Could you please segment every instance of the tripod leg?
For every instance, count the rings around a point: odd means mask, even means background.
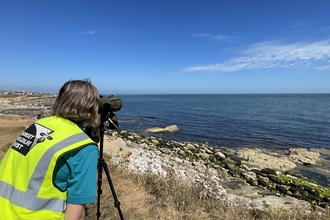
[[[119,215],[121,220],[124,220],[121,209],[120,208],[120,202],[119,202],[113,185],[108,168],[106,163],[104,159],[103,158],[103,147],[104,137],[105,127],[101,127],[100,132],[100,153],[98,161],[98,185],[97,212],[97,220],[98,220],[101,215],[100,210],[100,199],[102,192],[101,185],[102,187],[102,171],[104,170],[106,174],[109,185],[114,199],[114,202],[115,206],[118,210]],[[103,125],[104,126],[106,118],[106,114],[101,114],[101,125]],[[117,131],[120,132],[120,131],[117,127]],[[112,122],[111,120],[108,121]]]
[[[101,217],[100,206],[100,202],[102,191],[101,187],[102,185],[102,170],[103,166],[100,160],[100,159],[99,157],[98,166],[98,179],[97,183],[98,187],[97,194],[98,192],[97,201],[97,211],[96,216],[97,214],[97,220],[99,220],[100,215]]]
[[[120,202],[117,197],[112,181],[110,175],[107,165],[105,162],[106,161],[103,161],[102,166],[106,174],[109,185],[114,199],[114,204],[117,209],[120,216],[120,219],[123,220],[124,220],[122,212],[120,206]]]

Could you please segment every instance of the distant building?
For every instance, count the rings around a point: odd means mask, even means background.
[[[26,94],[26,91],[22,90],[19,90],[15,93],[18,94]]]

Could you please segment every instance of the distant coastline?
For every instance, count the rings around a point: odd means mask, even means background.
[[[48,93],[38,92],[34,92],[22,90],[1,90],[0,88],[0,96],[17,95],[17,96],[21,95],[38,96],[43,96],[47,95],[54,96],[58,94],[56,93]]]

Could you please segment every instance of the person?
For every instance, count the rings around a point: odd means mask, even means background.
[[[98,114],[98,103],[99,95],[98,91],[91,83],[89,79],[83,80],[71,80],[65,83],[60,89],[57,97],[52,107],[52,115],[39,119],[25,129],[9,148],[0,164],[0,220],[29,219],[48,220],[59,219],[72,220],[85,219],[85,205],[96,200],[96,183],[97,163],[99,151],[96,143],[84,132],[84,128],[99,125],[100,121]]]

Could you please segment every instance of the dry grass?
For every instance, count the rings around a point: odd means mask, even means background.
[[[330,211],[326,210],[320,215],[320,211],[306,212],[306,210],[267,210],[261,211],[248,208],[246,204],[237,204],[237,206],[232,206],[205,196],[203,188],[190,185],[182,181],[177,181],[175,177],[170,175],[166,178],[161,178],[158,176],[150,174],[136,174],[123,171],[118,167],[110,166],[110,173],[118,198],[121,203],[120,208],[126,220],[195,220],[206,219],[213,220],[252,220],[256,219],[265,220],[300,220],[304,219],[313,220],[323,220],[330,219]],[[120,219],[117,208],[115,208],[113,197],[110,191],[110,187],[104,174],[102,189],[103,193],[101,196],[101,215],[100,219]],[[88,206],[88,213],[87,220],[96,219],[96,204],[92,204]]]

